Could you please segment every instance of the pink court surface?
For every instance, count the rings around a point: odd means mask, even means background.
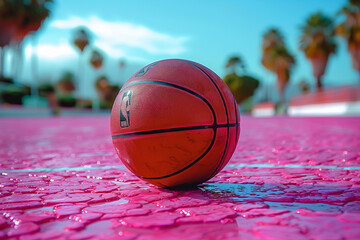
[[[0,238],[15,239],[227,239],[360,239],[360,118],[350,117],[328,118],[295,118],[285,117],[263,118],[242,117],[240,141],[230,162],[216,177],[194,189],[173,191],[158,188],[144,182],[133,175],[122,165],[113,148],[109,128],[109,118],[105,116],[90,117],[26,118],[0,118]]]

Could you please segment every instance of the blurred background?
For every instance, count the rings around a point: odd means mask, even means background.
[[[274,0],[231,0],[227,1],[207,0],[173,2],[161,0],[151,2],[144,0],[121,1],[115,0],[96,1],[88,0],[0,0],[0,116],[32,115],[108,113],[119,90],[128,78],[142,67],[152,62],[168,58],[184,58],[203,64],[217,73],[230,87],[239,105],[240,111],[259,116],[271,116],[275,114],[304,115],[360,115],[360,0],[308,0],[296,1]]]

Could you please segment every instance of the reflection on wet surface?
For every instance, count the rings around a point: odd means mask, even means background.
[[[0,119],[4,131],[0,132],[0,213],[0,238],[47,239],[63,237],[70,239],[173,239],[210,239],[360,239],[360,127],[357,118],[298,118],[279,118],[263,119],[243,118],[240,142],[230,164],[213,179],[193,189],[172,191],[158,188],[141,181],[121,165],[113,149],[109,135],[106,117],[82,118],[27,119],[27,124],[21,124],[21,119]]]
[[[108,156],[112,155],[110,153],[102,152],[97,152],[93,153],[83,153],[78,156],[81,157],[87,157],[102,156]]]

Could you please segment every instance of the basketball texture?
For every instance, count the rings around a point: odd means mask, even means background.
[[[192,186],[206,181],[214,176],[227,164],[235,149],[240,133],[240,118],[237,105],[231,92],[224,82],[213,72],[200,64],[186,60],[173,59],[155,62],[143,68],[132,76],[121,89],[113,105],[110,124],[113,144],[120,159],[130,171],[140,178],[158,186],[168,188]]]

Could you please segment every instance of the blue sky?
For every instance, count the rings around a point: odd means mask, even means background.
[[[227,58],[233,55],[240,55],[244,60],[249,73],[266,82],[274,84],[275,76],[264,69],[260,62],[261,56],[261,43],[263,33],[271,27],[276,27],[282,32],[289,50],[295,55],[297,63],[291,78],[293,84],[303,78],[307,79],[310,83],[314,83],[311,66],[304,56],[298,49],[298,43],[300,32],[300,27],[311,13],[320,11],[332,16],[347,2],[343,0],[228,0],[167,1],[163,0],[152,1],[142,0],[121,1],[117,0],[93,1],[89,0],[62,0],[55,2],[52,16],[45,23],[38,35],[37,53],[39,57],[39,70],[43,78],[55,81],[63,71],[69,70],[76,73],[78,64],[78,54],[71,43],[71,39],[74,27],[84,25],[93,32],[92,45],[103,52],[106,56],[103,69],[95,71],[84,61],[85,72],[83,78],[83,96],[90,96],[94,94],[93,83],[96,77],[101,74],[107,74],[113,83],[122,83],[142,66],[157,60],[168,58],[184,58],[198,62],[210,68],[223,77],[225,73],[224,68]],[[351,61],[346,49],[346,44],[342,39],[338,39],[339,46],[337,54],[331,57],[324,79],[324,85],[357,84],[358,76],[351,66]],[[31,38],[28,38],[25,47],[26,54],[29,60],[32,51],[31,44]],[[120,58],[127,60],[127,68],[121,74],[118,64]],[[25,63],[24,81],[29,81],[29,64]],[[88,58],[89,50],[83,58]]]

